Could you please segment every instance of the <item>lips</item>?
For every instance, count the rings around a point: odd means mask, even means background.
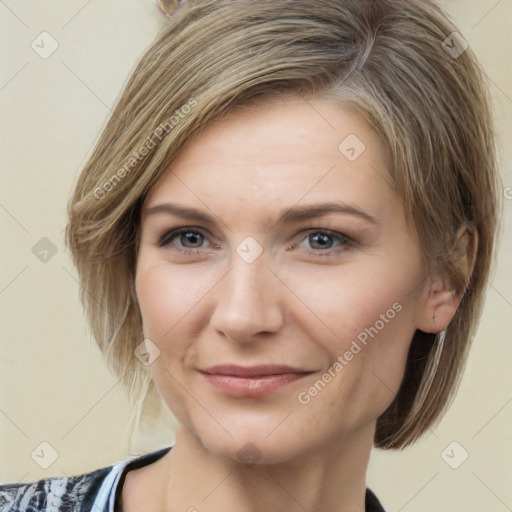
[[[242,397],[256,397],[268,394],[288,384],[304,377],[313,372],[284,365],[276,365],[271,364],[246,367],[234,365],[219,365],[200,370],[200,372],[207,381],[219,390],[233,396]]]
[[[274,375],[309,373],[308,371],[294,368],[289,366],[281,365],[270,365],[260,365],[248,367],[245,367],[233,365],[219,365],[208,368],[202,371],[207,374],[214,375],[232,376],[249,378],[252,377],[264,377]]]

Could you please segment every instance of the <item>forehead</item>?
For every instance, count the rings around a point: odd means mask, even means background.
[[[190,163],[202,159],[205,152],[211,152],[212,157],[223,157],[235,164],[251,164],[248,158],[260,164],[292,163],[303,162],[304,152],[307,152],[311,161],[321,163],[329,158],[332,162],[342,155],[346,156],[347,161],[352,162],[370,146],[372,153],[379,152],[379,159],[383,159],[384,153],[381,141],[357,112],[335,100],[319,99],[304,99],[291,97],[285,100],[269,100],[264,103],[250,106],[241,107],[207,126],[180,155],[178,161]],[[350,149],[350,143],[340,148],[340,144],[348,138],[357,153],[343,152]],[[289,151],[291,149],[302,151]]]
[[[146,204],[154,205],[158,202],[181,199],[199,207],[228,208],[241,212],[256,209],[270,212],[299,203],[338,201],[369,208],[376,217],[396,198],[391,187],[384,148],[379,138],[356,112],[332,100],[305,100],[298,98],[239,109],[206,127],[178,156],[150,192]]]

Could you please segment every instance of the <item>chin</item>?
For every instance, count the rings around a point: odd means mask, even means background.
[[[262,418],[254,418],[249,422],[246,417],[244,421],[232,421],[221,426],[210,418],[207,422],[203,416],[197,421],[189,417],[189,421],[180,422],[185,436],[189,433],[195,438],[205,452],[215,457],[220,457],[244,464],[274,464],[286,462],[293,458],[297,455],[298,439],[302,439],[300,446],[305,449],[304,438],[291,433],[286,428],[270,433],[269,422]],[[278,424],[273,420],[271,424]]]
[[[259,438],[254,436],[240,435],[238,438],[227,440],[207,440],[202,444],[211,454],[229,459],[236,462],[250,466],[255,464],[262,465],[278,464],[288,462],[297,456],[296,446],[290,444],[290,440],[286,443],[281,438],[270,441],[263,435]]]
[[[322,448],[322,440],[317,437],[311,438],[312,430],[301,428],[296,424],[290,429],[291,425],[278,424],[284,420],[281,416],[278,421],[269,422],[263,418],[255,419],[251,422],[246,421],[237,423],[233,422],[228,426],[229,434],[221,428],[211,428],[211,424],[197,423],[191,430],[206,451],[214,456],[221,457],[247,465],[262,464],[277,464],[286,463]],[[274,430],[268,428],[268,424],[275,425]]]

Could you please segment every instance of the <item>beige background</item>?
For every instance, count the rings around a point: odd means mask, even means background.
[[[127,437],[126,426],[129,412],[126,396],[114,377],[109,374],[84,326],[75,273],[64,249],[65,206],[72,184],[137,59],[150,44],[164,22],[150,0],[49,0],[42,2],[0,1],[0,23],[2,32],[0,81],[2,185],[0,195],[0,221],[2,240],[0,279],[1,349],[0,378],[0,482],[28,481],[50,476],[78,474],[114,463],[130,455],[156,449],[173,442],[173,421],[154,404],[155,414],[145,422],[132,444]],[[512,3],[508,0],[444,0],[444,4],[481,61],[491,80],[500,139],[505,216],[497,269],[490,284],[486,309],[473,347],[461,388],[448,414],[435,429],[413,447],[400,453],[374,452],[367,481],[389,511],[429,511],[433,510],[503,512],[512,509],[512,422],[511,349],[512,313],[512,187],[511,152],[512,86],[510,59],[512,52]],[[47,60],[40,57],[30,45],[45,30],[58,42],[58,48]],[[30,455],[44,442],[49,443],[59,457],[45,470]],[[57,253],[43,264],[31,250],[45,236],[56,246]],[[457,469],[450,468],[441,455],[454,440],[458,445],[449,453],[453,465],[466,450],[470,457]],[[43,445],[46,458],[53,452]]]

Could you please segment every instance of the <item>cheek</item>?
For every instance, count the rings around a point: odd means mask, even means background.
[[[160,348],[160,355],[151,365],[150,369],[154,383],[164,401],[181,423],[188,424],[188,410],[186,398],[183,394],[183,386],[188,387],[188,383],[182,372],[182,367],[195,337],[194,333],[201,328],[201,318],[197,315],[199,305],[206,292],[204,281],[197,273],[190,272],[184,267],[174,267],[156,258],[152,258],[143,252],[138,262],[135,283],[136,292],[143,323],[144,335]]]
[[[390,349],[398,344],[407,345],[414,330],[414,316],[416,301],[414,291],[416,284],[417,269],[412,265],[407,269],[407,264],[391,263],[370,258],[352,266],[310,268],[306,273],[293,268],[287,270],[282,279],[295,296],[299,298],[306,315],[302,314],[302,325],[314,340],[334,357],[350,348],[351,341],[356,340],[363,346],[375,340],[374,345],[381,345],[385,339]],[[301,322],[298,309],[294,320]],[[378,346],[378,351],[387,348]]]
[[[151,262],[148,257],[147,260],[141,259],[138,264],[135,286],[146,335],[164,343],[175,338],[177,333],[189,324],[199,328],[195,321],[199,321],[195,315],[201,301],[214,285],[214,280],[210,283],[200,271],[188,269],[184,266],[174,268],[166,262]]]
[[[376,418],[390,405],[401,384],[411,339],[415,331],[416,296],[414,292],[420,268],[408,262],[379,265],[377,260],[348,270],[341,267],[336,270],[332,268],[307,274],[289,273],[287,277],[288,285],[307,307],[308,313],[299,320],[300,316],[297,311],[295,319],[308,334],[308,338],[314,340],[315,351],[329,354],[331,372],[339,376],[332,380],[333,384],[323,398],[328,402],[350,404],[354,418]]]
[[[150,369],[154,382],[162,397],[175,416],[186,422],[186,409],[181,387],[189,385],[183,372],[183,368],[194,363],[195,353],[194,347],[199,333],[204,327],[205,317],[200,314],[202,301],[212,285],[197,270],[194,272],[184,266],[172,266],[167,262],[148,258],[139,259],[135,284],[143,323],[144,335],[157,345],[160,351],[159,357],[152,363]]]

